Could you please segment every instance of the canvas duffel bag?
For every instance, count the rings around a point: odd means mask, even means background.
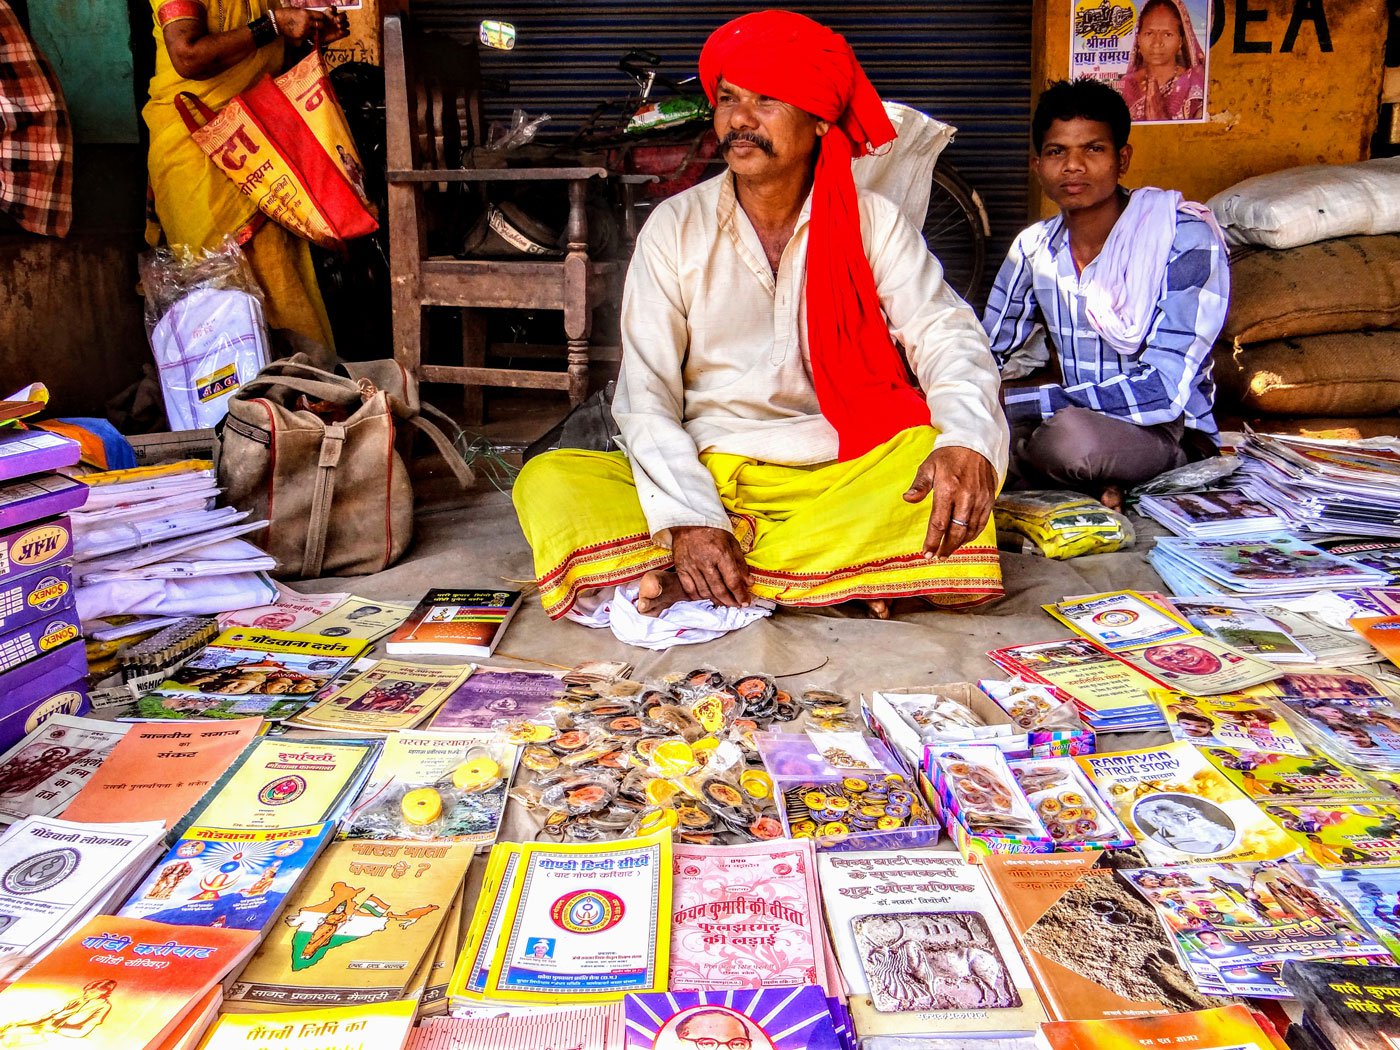
[[[394,360],[344,364],[349,377],[312,367],[304,354],[269,365],[233,395],[220,434],[218,477],[228,503],[272,523],[262,534],[251,537],[277,560],[276,576],[300,578],[367,574],[383,570],[403,556],[412,538],[413,494],[404,455],[415,431],[427,434],[464,488],[472,482],[472,471],[444,433],[420,413],[443,414],[420,402],[415,378]],[[301,394],[319,411],[295,407]]]
[[[1290,249],[1253,251],[1231,261],[1231,300],[1221,337],[1239,345],[1311,335],[1382,328],[1400,323],[1400,234],[1338,238]]]
[[[1248,412],[1295,416],[1379,416],[1400,412],[1400,330],[1390,329],[1377,331],[1323,334],[1216,351],[1215,378],[1224,396]]]

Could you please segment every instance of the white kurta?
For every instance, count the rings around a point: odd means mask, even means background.
[[[753,225],[737,202],[731,175],[725,173],[659,204],[641,231],[627,277],[622,310],[622,367],[613,408],[649,527],[657,543],[669,546],[669,529],[680,526],[731,527],[712,478],[698,458],[701,452],[728,453],[783,465],[812,465],[837,459],[838,435],[820,412],[809,363],[804,295],[810,200],[805,203],[775,277]],[[985,333],[974,311],[948,286],[920,234],[884,197],[860,194],[862,235],[884,313],[929,402],[931,424],[941,432],[936,447],[962,446],[983,454],[1001,476],[1006,468],[1009,434],[998,402],[999,376]]]

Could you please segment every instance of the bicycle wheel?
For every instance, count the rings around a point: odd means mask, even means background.
[[[931,196],[922,234],[929,248],[944,266],[945,278],[959,295],[969,300],[980,295],[985,268],[990,226],[986,208],[980,196],[951,164],[942,161],[933,171]]]

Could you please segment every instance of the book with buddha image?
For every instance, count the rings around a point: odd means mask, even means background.
[[[1153,912],[1108,862],[1125,856],[1094,851],[1076,854],[1025,856],[987,856],[978,859],[1050,1013],[1057,1020],[1087,1020],[1143,1014],[1165,1014],[1223,1005],[1227,1001],[1203,994],[1180,964],[1174,946]]]
[[[1338,895],[1332,894],[1314,866],[1280,861],[1244,864],[1183,866],[1126,870],[1122,875],[1155,909],[1201,988],[1227,995],[1276,999],[1289,997],[1280,978],[1283,963],[1291,959],[1318,958],[1345,960],[1362,966],[1389,962],[1390,954]]]
[[[1081,756],[1077,758],[1151,864],[1168,864],[1273,860],[1297,853],[1298,845],[1216,769],[1189,743],[1177,741],[1160,746],[1121,752]]]
[[[282,910],[283,903],[330,839],[335,825],[323,823],[299,828],[252,830],[193,827],[185,832],[121,908],[119,915],[177,925],[226,927],[264,932]]]

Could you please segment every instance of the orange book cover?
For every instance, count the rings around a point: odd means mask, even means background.
[[[262,719],[251,718],[226,721],[184,721],[156,722],[133,725],[63,812],[63,819],[93,823],[162,820],[168,828],[178,823],[215,783],[263,728]]]
[[[1174,1050],[1216,1050],[1227,1047],[1231,1050],[1287,1050],[1286,1044],[1266,1019],[1239,1004],[1203,1011],[1126,1019],[1051,1022],[1042,1026],[1040,1034],[1042,1045],[1052,1050],[1141,1050],[1152,1047],[1170,1047]]]
[[[1400,666],[1400,616],[1386,616],[1384,617],[1362,617],[1351,619],[1350,624],[1365,640],[1373,646],[1395,665]]]
[[[391,655],[443,655],[490,656],[520,603],[520,591],[458,590],[434,589],[427,592],[406,620],[388,639],[384,649]]]
[[[1174,950],[1152,909],[1110,869],[1094,867],[1101,853],[1093,851],[1071,854],[979,857],[998,904],[1011,928],[1049,1012],[1059,1020],[1097,1020],[1194,1010],[1225,1002],[1202,994],[1175,960]]]
[[[99,915],[73,933],[0,994],[0,1048],[22,1048],[79,1045],[85,1050],[143,1050],[161,1046],[226,974],[241,964],[257,944],[257,932],[222,928],[174,926],[143,920]]]

